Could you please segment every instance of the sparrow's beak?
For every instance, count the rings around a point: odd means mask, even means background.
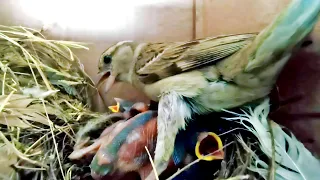
[[[103,71],[105,72],[101,72],[99,73],[100,77],[100,78],[97,84],[97,88],[99,89],[102,84],[106,81],[108,81],[105,84],[105,92],[108,92],[111,88],[112,86],[115,82],[116,76],[113,75],[113,73],[112,75],[110,71]]]
[[[219,136],[212,132],[203,132],[199,134],[197,144],[196,142],[195,153],[196,155],[199,159],[207,161],[218,160],[224,159],[224,155],[223,146],[222,142]]]

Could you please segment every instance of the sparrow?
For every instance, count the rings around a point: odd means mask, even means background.
[[[128,41],[120,41],[103,52],[99,60],[98,67],[102,77],[107,76],[105,87],[105,93],[111,88],[115,81],[127,82],[146,94],[152,100],[158,102],[157,133],[157,141],[155,150],[154,163],[156,169],[159,174],[164,171],[174,150],[175,138],[178,132],[185,129],[194,114],[207,114],[241,106],[245,104],[268,96],[282,70],[296,50],[299,49],[305,38],[313,29],[318,20],[320,5],[320,0],[294,0],[264,29],[258,33],[236,34],[211,37],[183,42],[169,42],[155,43]],[[99,81],[98,86],[103,82]]]

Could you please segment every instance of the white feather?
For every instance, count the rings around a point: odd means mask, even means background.
[[[53,95],[58,92],[60,91],[58,90],[50,90],[46,91],[42,89],[41,89],[38,87],[34,87],[30,88],[24,88],[23,87],[22,92],[24,95],[28,95],[34,98],[44,99],[49,96]]]
[[[272,121],[271,125],[274,137],[275,147],[275,160],[276,164],[275,175],[275,179],[284,180],[316,180],[320,179],[320,161],[313,156],[304,146],[302,143],[297,140],[293,134],[287,135],[289,134],[285,133],[279,125]],[[249,112],[238,116],[233,118],[224,118],[227,120],[234,121],[238,121],[242,124],[258,138],[259,144],[261,149],[267,157],[272,158],[272,152],[271,135],[269,131],[268,117],[269,111],[269,99],[267,99],[262,103],[253,109],[249,107]],[[265,162],[259,159],[258,155],[255,154],[253,157],[253,162],[249,168],[250,170],[258,173],[266,179],[268,174],[269,165]],[[249,122],[253,127],[245,125],[245,122]],[[286,143],[289,149],[286,152]]]
[[[185,120],[191,118],[191,111],[187,104],[183,100],[179,94],[175,92],[171,92],[163,95],[160,100],[159,103],[157,122],[158,127],[157,144],[156,143],[154,162],[158,173],[161,174],[161,171],[165,170],[174,149],[174,143],[179,129],[184,129],[186,124]]]

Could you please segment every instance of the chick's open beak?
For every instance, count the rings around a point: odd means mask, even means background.
[[[207,161],[218,160],[224,159],[224,155],[223,146],[222,142],[219,136],[212,132],[203,132],[199,134],[197,144],[196,142],[195,153],[196,155],[199,159]]]
[[[108,106],[109,109],[114,113],[116,113],[120,111],[120,104],[118,101],[116,105]]]

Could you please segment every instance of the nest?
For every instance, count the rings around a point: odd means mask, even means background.
[[[2,73],[0,75],[0,125],[0,146],[1,166],[0,179],[24,179],[23,177],[27,176],[34,179],[71,179],[71,170],[72,164],[68,161],[67,156],[72,150],[75,139],[75,132],[82,123],[89,119],[99,117],[100,115],[90,111],[91,103],[89,96],[96,92],[93,82],[84,71],[83,67],[71,49],[87,49],[83,44],[69,41],[63,41],[47,40],[39,31],[29,28],[0,26],[0,65]]]

